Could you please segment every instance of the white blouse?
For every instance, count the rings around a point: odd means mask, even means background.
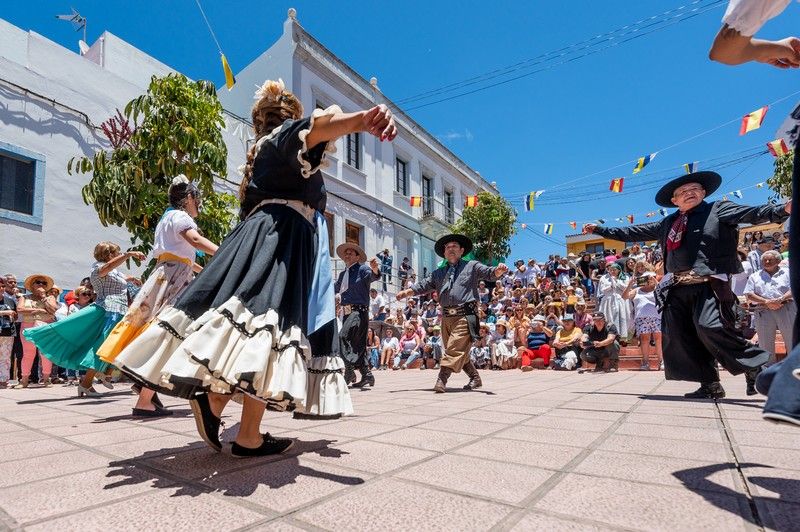
[[[723,23],[736,30],[744,36],[752,36],[769,20],[780,14],[789,4],[792,0],[730,0],[728,7],[722,21]]]

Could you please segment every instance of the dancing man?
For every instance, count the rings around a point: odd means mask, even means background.
[[[346,364],[345,381],[349,384],[355,380],[354,367],[361,373],[361,380],[353,385],[355,387],[374,386],[374,377],[371,372],[367,358],[366,345],[369,323],[370,283],[381,279],[381,275],[377,258],[370,259],[369,265],[365,264],[367,257],[363,249],[356,244],[345,243],[338,246],[336,250],[337,256],[344,261],[346,268],[340,274],[335,284],[335,291],[341,295],[341,302],[344,312],[343,324],[340,333],[344,358]]]
[[[667,273],[658,286],[656,297],[662,307],[663,353],[666,379],[700,382],[700,389],[685,395],[686,398],[723,398],[726,394],[720,383],[715,360],[734,375],[745,373],[750,391],[762,365],[768,361],[770,354],[760,347],[749,344],[735,327],[734,303],[737,299],[730,287],[730,276],[743,270],[736,254],[738,223],[784,222],[790,210],[789,204],[752,207],[741,206],[728,201],[705,202],[704,198],[718,189],[722,178],[715,172],[695,172],[670,181],[660,189],[656,196],[656,203],[663,207],[677,207],[678,211],[657,222],[628,227],[608,228],[586,223],[583,231],[622,241],[658,240],[665,252],[664,267]]]
[[[502,263],[495,267],[488,267],[475,260],[465,261],[461,257],[471,251],[473,246],[471,241],[466,235],[450,234],[442,237],[435,244],[435,252],[446,260],[446,264],[437,269],[424,279],[408,288],[399,292],[396,297],[400,300],[413,295],[422,295],[438,290],[440,304],[443,308],[442,329],[442,340],[444,351],[440,365],[440,371],[434,389],[435,393],[444,393],[449,376],[463,369],[470,379],[463,389],[472,390],[479,388],[482,384],[478,371],[469,359],[469,352],[473,341],[479,337],[478,300],[478,281],[495,281],[508,271],[508,267]]]

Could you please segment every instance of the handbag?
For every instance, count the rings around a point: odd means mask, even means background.
[[[12,337],[16,335],[16,325],[12,318],[3,315],[0,319],[0,337]],[[14,310],[9,306],[4,304],[0,304],[0,311]]]

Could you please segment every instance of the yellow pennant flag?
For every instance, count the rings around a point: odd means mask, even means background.
[[[224,72],[225,76],[226,86],[228,90],[231,90],[234,85],[236,81],[232,71],[228,62],[224,54],[221,54],[221,59]]]

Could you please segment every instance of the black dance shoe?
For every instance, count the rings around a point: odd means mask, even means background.
[[[745,372],[746,384],[746,395],[751,396],[759,394],[755,386],[758,375],[762,372],[762,368],[760,365],[759,367],[749,370]]]
[[[190,404],[195,420],[198,432],[203,440],[217,452],[221,452],[222,446],[219,437],[219,431],[221,422],[220,418],[214,415],[211,410],[207,392],[196,395],[190,400]]]
[[[688,399],[720,399],[725,397],[725,391],[719,382],[714,382],[710,383],[703,383],[696,391],[685,394],[684,397]]]
[[[291,448],[295,440],[283,438],[274,438],[269,433],[263,434],[263,443],[257,448],[250,448],[244,447],[234,442],[231,451],[232,456],[240,458],[251,457],[256,457],[280,454]]]
[[[160,407],[154,403],[156,407],[155,410],[150,410],[135,408],[132,409],[132,416],[137,417],[151,417],[149,418],[172,416],[173,412],[169,410]]]
[[[375,379],[371,372],[363,375],[360,381],[352,385],[353,388],[364,388],[368,386],[374,387],[375,383]]]
[[[165,408],[163,404],[157,394],[158,393],[154,393],[153,397],[151,400],[152,404],[159,408],[163,409]],[[137,383],[132,385],[131,390],[137,395],[139,395],[142,389],[141,385]]]

